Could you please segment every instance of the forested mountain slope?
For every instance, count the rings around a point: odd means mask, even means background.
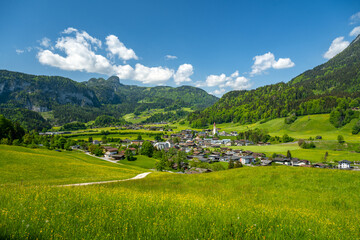
[[[188,117],[194,127],[205,126],[214,122],[222,123],[227,122],[252,123],[263,119],[264,121],[280,117],[285,117],[291,115],[302,115],[334,112],[332,114],[334,125],[340,126],[349,121],[356,115],[351,109],[359,107],[360,95],[360,36],[358,36],[345,50],[330,60],[326,63],[307,71],[288,82],[264,86],[250,91],[233,91],[226,94],[215,104],[201,112],[195,112]]]
[[[183,86],[175,88],[167,86],[147,87],[141,87],[134,85],[127,85],[121,84],[119,78],[114,76],[106,80],[102,78],[93,78],[86,82],[84,82],[89,88],[95,92],[97,97],[102,103],[107,104],[134,103],[145,103],[164,102],[168,105],[177,104],[183,107],[201,108],[205,108],[210,106],[216,102],[218,98],[199,88],[188,86]]]

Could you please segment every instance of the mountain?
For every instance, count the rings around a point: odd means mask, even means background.
[[[212,106],[200,112],[195,112],[188,117],[193,127],[203,127],[214,122],[221,123],[225,122],[252,123],[262,120],[264,122],[268,120],[280,117],[295,116],[333,112],[334,118],[339,124],[333,124],[340,126],[345,123],[350,121],[353,117],[358,115],[348,109],[359,108],[360,96],[360,34],[346,49],[327,62],[303,73],[293,79],[287,83],[282,82],[257,88],[253,90],[232,91],[227,93],[216,103]]]
[[[219,99],[201,89],[189,86],[183,86],[175,88],[166,86],[152,87],[143,87],[121,84],[118,77],[113,76],[106,80],[102,78],[93,78],[88,81],[82,82],[77,82],[70,79],[58,76],[42,76],[32,75],[4,70],[0,70],[0,113],[11,120],[21,122],[24,127],[28,129],[48,128],[49,124],[42,116],[46,116],[53,125],[60,125],[74,121],[87,122],[93,120],[98,116],[103,115],[108,115],[119,119],[126,114],[131,113],[139,114],[145,110],[161,108],[167,111],[174,110],[178,110],[184,107],[188,107],[194,109],[204,109],[215,103]],[[19,116],[24,114],[24,118]]]
[[[38,76],[4,70],[0,70],[0,106],[13,108],[16,107],[24,108],[38,112],[45,112],[55,108],[53,107],[59,105],[72,104],[82,106],[100,107],[100,103],[94,92],[86,87],[85,85],[64,77],[54,76]]]
[[[216,102],[218,98],[199,88],[188,86],[183,86],[175,88],[167,86],[147,87],[141,87],[133,85],[127,85],[121,84],[119,78],[114,75],[106,80],[102,78],[92,78],[84,84],[94,91],[101,103],[106,104],[135,103],[149,103],[158,102],[160,100],[168,105],[176,104],[197,109],[205,108],[210,106]]]

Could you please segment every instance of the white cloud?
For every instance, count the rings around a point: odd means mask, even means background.
[[[194,71],[193,70],[193,66],[190,64],[181,64],[178,69],[174,75],[173,77],[176,84],[177,85],[179,85],[184,82],[189,82],[191,81],[190,76],[193,75]]]
[[[247,77],[239,76],[239,71],[237,71],[232,74],[229,76],[224,75],[226,74],[214,75],[209,75],[206,80],[205,82],[197,82],[195,86],[200,87],[204,86],[211,87],[217,86],[221,89],[213,91],[214,94],[219,95],[224,93],[226,87],[230,87],[233,90],[240,90],[249,89],[251,86],[250,79],[246,78]]]
[[[51,45],[51,40],[49,38],[45,37],[40,41],[40,45],[46,48],[50,47]]]
[[[339,53],[343,51],[350,43],[348,41],[344,41],[344,37],[341,36],[333,40],[328,50],[323,56],[324,58],[329,59],[333,58],[335,56]]]
[[[360,21],[360,12],[358,12],[356,13],[350,17],[350,24],[354,24]]]
[[[173,77],[176,84],[191,81],[190,77],[193,73],[193,68],[191,64],[181,64],[176,72],[172,69],[160,66],[156,67],[148,67],[138,63],[133,67],[128,64],[122,65],[117,65],[111,62],[110,59],[96,53],[97,47],[101,48],[102,42],[98,39],[94,38],[84,31],[79,31],[74,28],[68,28],[61,33],[66,35],[57,39],[55,46],[51,49],[39,49],[37,56],[40,63],[65,70],[76,71],[83,71],[91,73],[97,73],[107,75],[116,75],[121,79],[126,79],[139,81],[145,84],[163,84]],[[138,59],[135,53],[132,49],[127,49],[121,41],[114,35],[109,35],[106,39],[107,51],[112,55],[117,55],[121,60]],[[63,57],[54,50],[65,53]],[[44,46],[41,40],[40,44]]]
[[[110,35],[106,37],[106,43],[108,47],[108,52],[109,50],[111,54],[116,55],[117,55],[119,59],[128,60],[133,59],[138,60],[138,58],[133,50],[134,49],[130,49],[126,48],[124,44],[119,40],[117,36],[111,35]]]
[[[222,95],[227,91],[225,89],[221,88],[222,89],[217,89],[210,93],[210,94],[217,95]]]
[[[66,29],[61,33],[69,34],[73,32],[77,32],[77,29],[70,27]]]
[[[174,74],[174,70],[162,67],[147,67],[140,64],[136,64],[135,70],[134,70],[132,79],[147,84],[145,83],[150,83],[161,84],[165,82],[171,78]]]
[[[16,53],[20,55],[20,54],[24,53],[24,50],[18,49],[16,49]]]
[[[249,89],[251,86],[250,80],[249,79],[242,76],[240,77],[236,77],[238,78],[232,79],[230,80],[225,83],[225,86],[228,86],[235,90],[240,90]]]
[[[165,58],[167,60],[171,60],[176,59],[179,57],[171,55],[166,55]]]
[[[97,39],[92,37],[84,31],[80,32],[73,28],[69,28],[64,31],[64,33],[76,33],[75,37],[68,36],[59,38],[56,43],[55,48],[65,52],[66,58],[49,50],[40,50],[37,56],[41,64],[57,67],[64,70],[79,71],[84,71],[92,73],[99,73],[103,74],[110,75],[114,73],[113,67],[108,59],[107,59],[101,55],[94,54],[96,53],[92,51],[92,45],[101,47],[101,41]]]
[[[276,62],[274,54],[270,52],[267,53],[262,55],[255,56],[253,59],[254,61],[250,75],[260,74],[264,71],[271,68],[278,69],[290,68],[295,66],[295,65],[291,60],[290,58],[279,58]]]
[[[360,33],[360,26],[357,26],[359,27],[355,27],[350,33],[349,36],[358,36]]]
[[[209,75],[206,80],[206,82],[205,80],[206,86],[210,87],[217,86],[224,83],[226,80],[226,75],[224,74],[220,74],[222,75]]]
[[[291,60],[290,58],[279,58],[277,62],[276,60],[272,65],[273,68],[276,69],[281,69],[294,67],[295,65]]]

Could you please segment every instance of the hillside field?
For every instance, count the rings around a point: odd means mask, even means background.
[[[144,166],[116,165],[76,152],[62,152],[6,146],[1,146],[0,171],[0,239],[137,239],[141,238],[152,239],[316,239],[355,239],[360,237],[360,228],[358,223],[360,206],[360,172],[280,166],[270,167],[248,167],[205,174],[186,175],[154,172],[143,179],[109,184],[75,187],[52,187],[64,183],[76,183],[80,181],[96,181],[134,177],[137,173],[148,171]]]
[[[292,137],[299,139],[307,139],[310,137],[315,137],[318,135],[322,136],[324,140],[336,140],[338,135],[343,135],[346,141],[360,141],[360,135],[353,135],[351,132],[354,125],[357,121],[357,119],[353,119],[350,123],[340,128],[335,128],[329,121],[330,114],[320,114],[316,115],[311,115],[298,117],[298,118],[294,123],[290,124],[285,124],[284,118],[279,118],[271,120],[262,124],[259,122],[252,124],[244,125],[232,124],[234,123],[217,124],[217,128],[221,128],[221,131],[236,131],[240,132],[245,131],[256,128],[263,129],[267,130],[271,136],[281,136],[287,134]]]

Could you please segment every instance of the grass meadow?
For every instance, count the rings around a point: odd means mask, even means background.
[[[317,115],[311,115],[298,117],[298,118],[294,123],[290,124],[285,124],[284,118],[280,118],[271,120],[262,124],[258,122],[253,124],[244,125],[232,124],[234,123],[217,124],[217,127],[221,128],[221,130],[230,131],[237,131],[239,132],[257,128],[262,129],[268,130],[271,136],[282,136],[285,134],[298,139],[307,139],[310,137],[314,137],[318,135],[322,136],[324,140],[336,140],[338,135],[344,135],[345,141],[356,142],[360,142],[360,135],[352,135],[351,130],[354,125],[357,121],[357,119],[352,120],[350,123],[340,128],[335,128],[329,121],[329,114],[319,114]]]
[[[125,179],[129,178],[146,171],[138,166],[149,164],[149,159],[142,159],[136,164],[115,164],[89,156],[81,152],[67,151],[59,152],[42,149],[32,149],[21,147],[0,145],[0,185],[49,185],[86,182]],[[141,158],[147,158],[143,156]]]
[[[113,164],[91,157],[79,152],[58,152],[0,145],[0,239],[360,239],[360,172],[335,170],[280,166],[262,167],[248,167],[204,174],[189,175],[153,172],[144,179],[99,185],[72,187],[58,187],[59,184],[129,178],[141,172],[148,171],[153,159],[141,159],[121,165]]]
[[[297,143],[288,143],[284,144],[279,144],[264,146],[234,146],[229,148],[235,149],[239,149],[248,150],[255,152],[265,153],[267,157],[271,157],[273,153],[282,154],[286,156],[288,150],[290,150],[292,157],[308,160],[312,162],[323,162],[324,160],[325,153],[328,152],[327,162],[333,162],[340,161],[345,159],[351,161],[360,161],[360,154],[353,151],[346,150],[340,151],[336,151],[332,148],[334,150],[330,150],[324,147],[320,148],[310,149],[303,149],[299,147]],[[329,144],[324,143],[322,145],[327,146]],[[321,145],[320,143],[316,143],[314,144]],[[332,146],[337,144],[330,144]]]
[[[359,215],[360,205],[360,183],[359,172],[319,169],[280,167],[250,167],[206,174],[192,175],[161,173],[153,173],[144,179],[110,184],[76,187],[22,186],[1,186],[0,237],[11,239],[173,239],[356,239],[360,237]]]

